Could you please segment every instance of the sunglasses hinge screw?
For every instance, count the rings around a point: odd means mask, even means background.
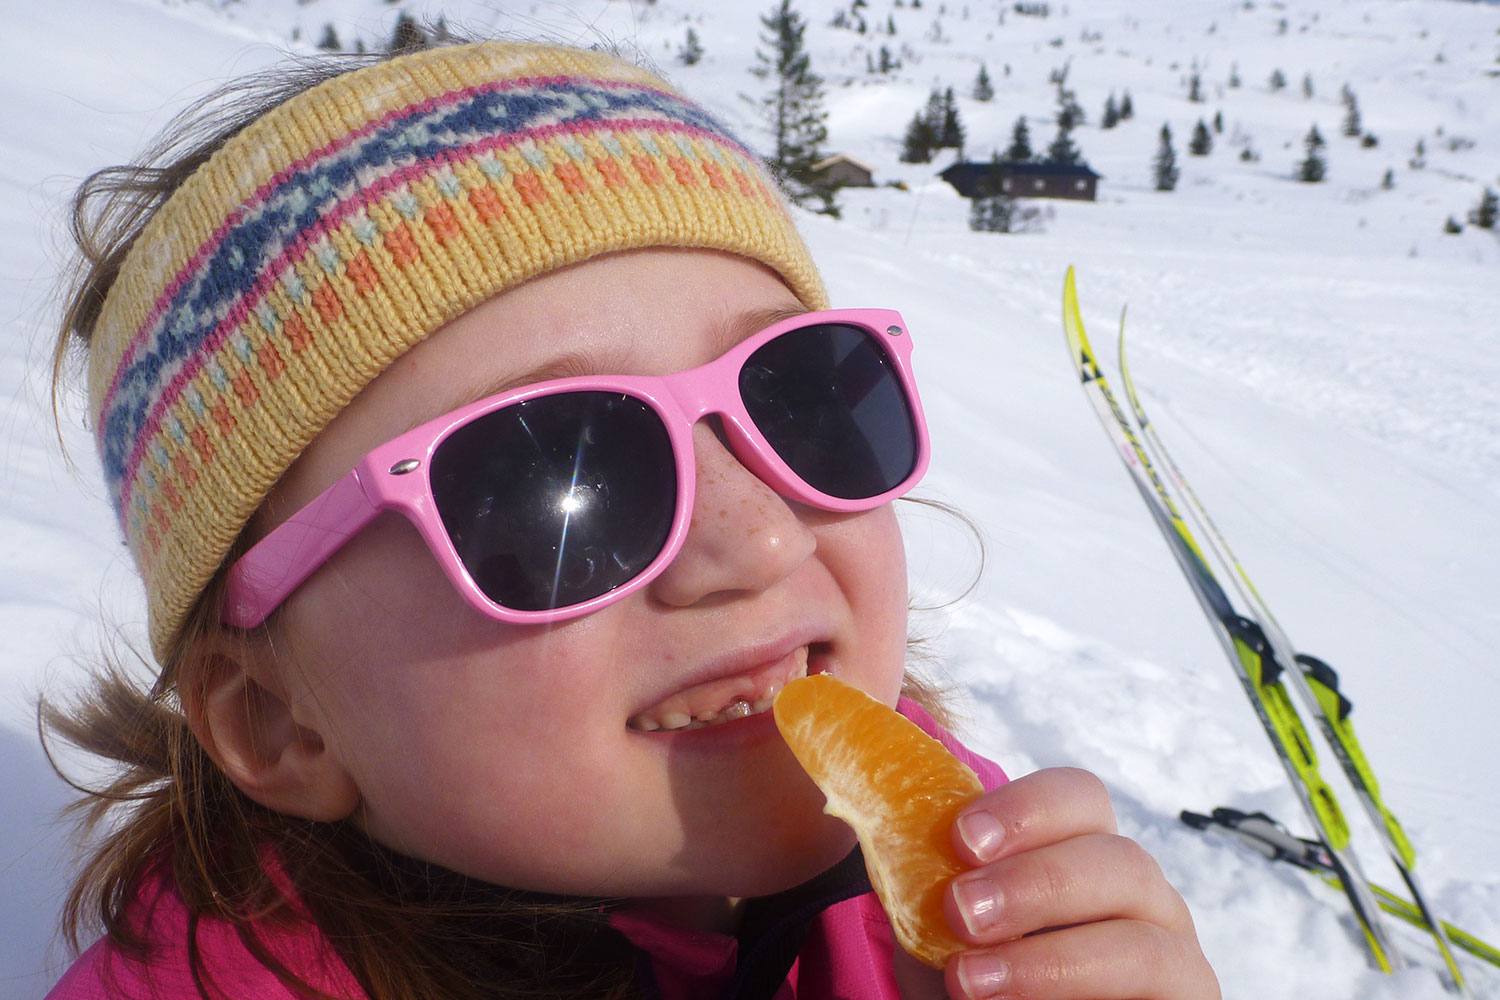
[[[403,475],[414,471],[420,467],[421,462],[417,459],[406,459],[398,462],[390,467],[389,472],[392,475]]]
[[[887,328],[887,333],[892,336],[901,336],[904,332],[902,328],[896,325],[892,325]]]

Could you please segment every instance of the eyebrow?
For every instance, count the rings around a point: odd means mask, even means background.
[[[629,361],[623,354],[608,348],[567,351],[539,365],[519,373],[463,383],[451,393],[444,393],[436,407],[422,407],[397,433],[404,433],[431,420],[469,404],[519,387],[559,378],[622,373],[629,367]],[[810,310],[800,304],[754,309],[732,314],[723,313],[716,320],[707,338],[716,359],[753,334],[785,320],[807,314]]]

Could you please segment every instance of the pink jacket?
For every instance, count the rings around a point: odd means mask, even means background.
[[[759,904],[757,933],[747,942],[724,934],[687,930],[640,911],[613,912],[609,922],[650,960],[640,963],[641,986],[665,1000],[719,996],[739,1000],[816,1000],[820,998],[899,998],[892,971],[893,936],[887,919],[867,881],[858,851],[814,881]],[[47,1000],[196,1000],[199,996],[190,969],[186,947],[187,910],[174,887],[158,878],[142,890],[137,911],[147,937],[155,946],[148,966],[127,958],[106,938],[84,952],[49,994]],[[294,995],[247,952],[230,924],[204,918],[199,925],[199,947],[215,983],[227,996],[275,1000],[293,1000]],[[363,1000],[366,996],[338,956],[310,923],[301,929],[263,936],[276,955],[313,985],[334,996]],[[899,709],[975,769],[987,790],[1007,781],[1000,767],[963,747],[916,704],[903,699]]]

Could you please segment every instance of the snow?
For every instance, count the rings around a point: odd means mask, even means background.
[[[832,29],[833,0],[801,0],[814,67],[827,77],[830,144],[909,186],[844,192],[844,219],[802,218],[837,304],[896,306],[910,322],[936,451],[923,495],[953,503],[981,525],[984,569],[973,538],[951,517],[908,504],[905,519],[921,610],[915,624],[935,641],[927,669],[960,685],[968,739],[1014,773],[1061,763],[1094,769],[1110,785],[1124,830],[1152,850],[1190,905],[1227,997],[1440,997],[1435,952],[1404,925],[1394,931],[1417,968],[1392,978],[1369,969],[1339,897],[1319,883],[1180,825],[1179,809],[1262,808],[1307,833],[1279,767],[1189,593],[1081,393],[1061,344],[1060,297],[1064,269],[1076,265],[1084,319],[1110,372],[1119,313],[1128,303],[1132,369],[1160,433],[1292,640],[1337,668],[1383,791],[1418,848],[1424,886],[1446,918],[1493,943],[1500,939],[1500,785],[1497,781],[1500,623],[1500,244],[1491,232],[1442,233],[1500,182],[1500,6],[1437,0],[1318,0],[1300,5],[1172,0],[1131,9],[1103,0],[1054,1],[1050,18],[1025,17],[995,0],[870,3],[871,32],[893,15],[897,37]],[[108,513],[75,393],[63,396],[61,456],[49,403],[50,333],[70,189],[92,169],[129,159],[172,114],[214,83],[273,63],[281,47],[313,41],[333,22],[346,45],[384,40],[398,11],[443,13],[453,27],[636,49],[760,144],[752,66],[759,5],[624,2],[388,4],[376,0],[59,0],[33,5],[0,36],[0,324],[0,789],[0,994],[39,998],[67,963],[53,926],[71,862],[67,828],[55,815],[68,796],[37,747],[34,699],[76,690],[86,655],[107,638],[144,647],[142,599]],[[966,205],[924,165],[899,164],[900,134],[933,85],[956,88],[973,156],[1006,146],[1016,115],[1027,114],[1035,147],[1051,141],[1052,71],[1064,67],[1089,120],[1074,138],[1102,179],[1097,204],[1054,202],[1043,232],[1009,237],[966,230]],[[1150,165],[1162,123],[1171,124],[1183,177],[1175,193],[1152,191]],[[1314,186],[1290,180],[1311,124],[1328,140],[1329,179]],[[1350,817],[1367,871],[1383,885],[1397,884],[1361,814]],[[1343,84],[1354,89],[1375,149],[1339,135]],[[1137,116],[1109,132],[1096,127],[1106,95],[1129,90]],[[1225,119],[1210,157],[1185,153],[1194,121]],[[866,74],[864,54],[887,43],[904,65],[886,78]],[[1500,971],[1465,960],[1478,994],[1500,997]],[[707,54],[694,68],[672,61],[691,24]],[[988,105],[966,96],[982,60],[998,93]],[[1196,65],[1209,100],[1189,104],[1186,81]],[[1290,85],[1272,94],[1265,81],[1279,67]],[[1421,138],[1426,166],[1407,166]],[[1330,753],[1322,771],[1342,790]]]

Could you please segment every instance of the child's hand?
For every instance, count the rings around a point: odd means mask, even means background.
[[[1079,769],[1055,768],[1032,773],[984,795],[962,812],[953,835],[958,852],[974,869],[955,878],[945,900],[946,917],[958,935],[975,946],[948,961],[943,979],[952,998],[1000,997],[1171,1000],[1215,1000],[1220,994],[1216,979],[1199,946],[1189,911],[1151,856],[1136,843],[1118,835],[1107,793],[1096,777]],[[906,995],[924,996],[910,968],[897,968]]]

